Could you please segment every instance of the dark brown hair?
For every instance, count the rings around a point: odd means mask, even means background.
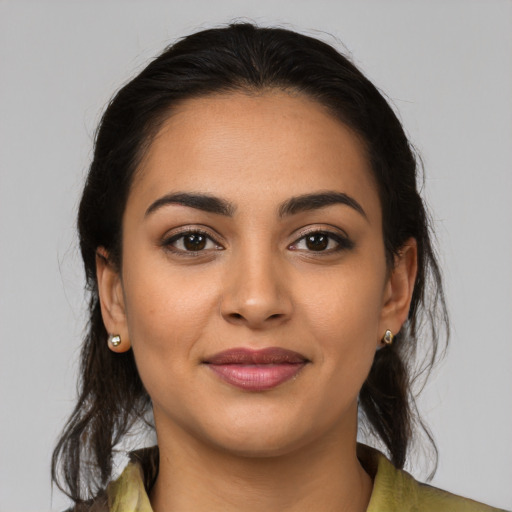
[[[392,345],[377,351],[370,373],[360,392],[360,409],[366,425],[385,445],[394,464],[403,468],[414,430],[416,408],[411,386],[418,373],[431,368],[436,358],[440,329],[448,326],[440,273],[433,249],[425,206],[418,192],[417,160],[399,120],[380,92],[348,59],[324,42],[285,29],[256,27],[250,24],[239,23],[190,35],[168,48],[116,94],[103,115],[96,137],[94,154],[80,204],[78,222],[81,249],[90,296],[88,329],[82,348],[78,402],[54,451],[52,462],[52,478],[77,504],[95,495],[111,477],[113,451],[135,422],[145,417],[151,403],[137,372],[133,351],[115,355],[107,347],[107,335],[100,311],[95,264],[96,250],[102,245],[115,265],[122,266],[121,241],[122,217],[134,174],[140,161],[162,123],[181,101],[214,93],[236,91],[255,92],[270,88],[292,90],[315,100],[358,134],[365,143],[382,205],[383,229],[387,261],[390,268],[407,238],[416,238],[418,248],[418,271],[408,319]],[[429,347],[423,367],[415,366],[415,352],[421,330],[421,344]]]

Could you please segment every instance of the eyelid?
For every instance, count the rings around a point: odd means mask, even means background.
[[[308,235],[309,234],[321,232],[322,233],[331,234],[334,236],[338,236],[350,239],[347,233],[339,227],[328,224],[317,224],[304,227],[299,229],[296,235],[297,239]]]

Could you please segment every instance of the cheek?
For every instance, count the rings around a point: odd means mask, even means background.
[[[145,366],[156,368],[163,365],[172,371],[178,370],[194,358],[194,346],[204,332],[211,318],[215,313],[218,294],[218,287],[216,282],[200,275],[190,276],[191,272],[176,271],[164,261],[147,267],[135,264],[131,266],[124,283],[126,315],[130,339],[141,374]],[[145,261],[142,257],[137,261]]]
[[[382,307],[384,282],[384,270],[374,267],[359,268],[355,267],[344,268],[342,272],[326,272],[321,278],[317,275],[311,282],[307,280],[298,295],[307,298],[300,302],[302,306],[319,332],[324,331],[328,338],[347,335],[364,338],[370,333],[375,335],[379,324]]]
[[[363,382],[372,363],[379,338],[379,333],[385,275],[385,267],[381,265],[363,265],[346,268],[340,273],[327,273],[320,279],[316,278],[314,283],[306,283],[300,295],[309,299],[302,302],[303,317],[307,323],[307,329],[316,341],[321,361],[333,379],[341,379],[347,382]]]
[[[183,278],[184,272],[169,274],[169,267],[164,265],[159,269],[153,266],[150,272],[133,272],[134,279],[128,279],[126,283],[126,309],[129,334],[139,375],[154,405],[158,407],[162,407],[176,415],[185,414],[181,390],[190,388],[192,383],[190,377],[199,359],[198,342],[204,335],[210,322],[209,320],[215,309],[217,290],[212,280],[208,287],[198,286],[197,281]]]

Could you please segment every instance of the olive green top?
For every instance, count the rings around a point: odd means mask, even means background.
[[[373,489],[367,512],[440,512],[444,511],[455,512],[497,512],[501,510],[447,492],[431,486],[417,482],[411,475],[404,471],[396,469],[386,457],[376,450],[363,445],[358,445],[358,457],[365,470],[371,475],[374,481]],[[118,479],[110,483],[107,489],[108,508],[109,512],[152,512],[147,490],[156,479],[158,464],[158,451],[156,447],[137,452]]]

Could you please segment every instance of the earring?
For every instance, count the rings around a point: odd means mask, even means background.
[[[382,342],[386,345],[388,346],[392,344],[393,342],[394,336],[392,332],[388,329],[385,333],[382,339]]]
[[[118,347],[121,343],[121,336],[119,335],[109,335],[108,339],[108,343],[114,347]]]

